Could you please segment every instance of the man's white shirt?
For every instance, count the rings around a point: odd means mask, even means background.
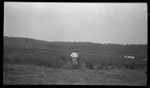
[[[70,55],[72,58],[77,58],[78,57],[78,53],[74,52]]]

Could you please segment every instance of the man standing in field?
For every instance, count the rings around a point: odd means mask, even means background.
[[[70,56],[71,56],[73,64],[73,66],[77,66],[78,62],[78,54],[76,49]]]

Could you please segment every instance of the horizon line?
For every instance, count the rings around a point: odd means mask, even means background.
[[[85,41],[62,41],[64,40],[60,41],[51,41],[39,39],[29,37],[17,36],[7,36],[9,35],[5,36],[5,35],[2,37],[9,37],[18,38],[22,38],[31,39],[39,41],[52,42],[64,42],[77,43],[86,43],[99,44],[107,44],[105,45],[109,44],[120,45],[149,45],[146,43],[140,44],[142,43],[134,44],[130,44],[116,43],[109,43],[99,42]]]

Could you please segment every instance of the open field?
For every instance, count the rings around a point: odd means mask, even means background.
[[[80,69],[69,69],[71,70],[63,69],[54,69],[42,66],[32,65],[19,65],[9,64],[5,64],[4,67],[4,80],[4,84],[9,84],[14,85],[18,84],[19,85],[23,84],[30,85],[69,85],[130,85],[139,86],[143,86],[147,85],[147,79],[146,81],[147,76],[145,73],[139,70],[124,69],[120,69],[102,70],[98,70]]]
[[[4,84],[44,84],[50,85],[53,84],[69,84],[98,85],[138,85],[143,85],[143,86],[147,85],[147,45],[129,45],[107,44],[100,44],[76,42],[49,42],[36,40],[32,39],[22,38],[4,37],[4,65],[3,78]],[[75,50],[73,49],[78,49],[79,57],[79,64],[77,68],[73,69],[70,56],[72,50]],[[130,55],[135,56],[135,59],[126,59],[122,57],[125,55]]]

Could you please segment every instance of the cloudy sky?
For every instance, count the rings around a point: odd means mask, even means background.
[[[28,2],[30,3],[24,2],[5,2],[4,5],[4,36],[26,37],[31,38],[49,41],[77,41],[105,43],[111,43],[132,44],[147,44],[147,10],[147,4],[145,3],[38,3]]]

